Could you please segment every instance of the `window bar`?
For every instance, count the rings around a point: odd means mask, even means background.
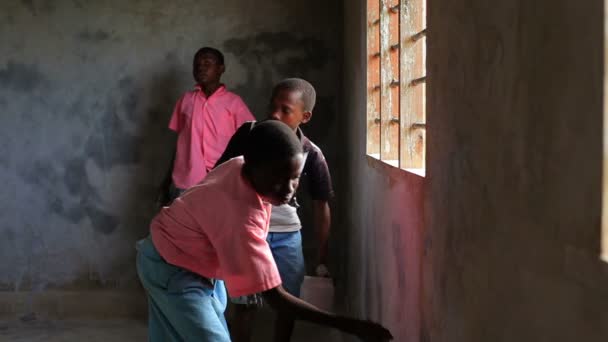
[[[411,37],[411,41],[415,42],[422,38],[426,36],[426,28],[421,31],[415,34]]]
[[[410,126],[411,131],[412,130],[419,129],[426,129],[426,124],[424,123],[415,123]]]
[[[418,78],[414,79],[410,82],[411,86],[415,86],[419,84],[427,82],[426,81],[426,76],[425,76]]]
[[[401,13],[400,8],[401,3],[400,0],[397,0],[397,4],[390,8],[392,12],[397,14],[398,19],[397,40],[397,44],[391,46],[392,51],[397,51],[397,66],[399,77],[398,81],[400,87],[400,82],[402,78],[402,73],[403,73],[401,61],[401,46],[402,32],[401,28],[403,24],[403,15],[408,13]],[[391,117],[391,124],[397,125],[397,167],[400,167],[402,163],[401,152],[404,147],[402,141],[400,137],[401,125],[401,109],[403,100],[399,97],[401,97],[401,89],[398,89],[398,95],[399,99],[397,103],[397,117]]]

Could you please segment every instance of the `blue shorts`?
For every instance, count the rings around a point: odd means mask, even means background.
[[[147,295],[149,312],[148,341],[153,342],[212,341],[229,342],[230,338],[224,315],[227,302],[226,290],[222,281],[218,280],[210,280],[176,266],[170,265],[159,255],[150,238],[137,241],[137,269],[139,277]]]
[[[267,237],[267,241],[271,249],[273,256],[281,277],[283,287],[291,294],[299,298],[300,290],[305,274],[305,266],[302,248],[302,242],[301,233],[299,230],[294,232],[276,233],[270,232]],[[231,302],[238,304],[254,304],[258,302],[250,296],[243,296],[241,297],[231,298]]]

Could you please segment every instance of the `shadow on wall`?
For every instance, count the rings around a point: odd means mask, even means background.
[[[223,47],[223,52],[236,56],[238,63],[244,67],[244,82],[233,88],[235,92],[241,96],[250,107],[257,119],[263,119],[266,115],[273,85],[280,80],[289,77],[301,77],[311,82],[317,91],[317,104],[314,112],[323,115],[323,120],[312,120],[305,130],[313,132],[315,137],[327,137],[328,129],[333,126],[336,108],[335,89],[330,89],[332,96],[325,95],[321,89],[328,84],[336,84],[335,80],[331,78],[334,74],[325,73],[329,65],[335,65],[336,57],[322,39],[313,37],[302,37],[289,32],[265,32],[245,37],[226,40]]]

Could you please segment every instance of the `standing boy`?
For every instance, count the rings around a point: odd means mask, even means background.
[[[175,154],[172,166],[162,186],[160,202],[166,204],[178,196],[186,189],[200,182],[214,165],[224,150],[230,138],[243,123],[254,119],[252,114],[239,96],[227,90],[225,85],[220,81],[222,75],[225,71],[224,56],[219,50],[209,47],[203,47],[195,54],[193,62],[193,76],[197,84],[194,90],[186,92],[177,102],[168,127],[178,134]]]
[[[327,164],[321,150],[305,136],[299,126],[310,121],[316,98],[315,88],[308,82],[298,78],[290,78],[279,82],[273,89],[268,119],[281,121],[286,124],[295,132],[301,143],[305,157],[305,162],[302,172],[302,177],[307,185],[306,189],[312,198],[314,223],[319,244],[318,265],[326,265],[328,239],[331,219],[328,201],[333,195],[331,180]],[[302,227],[297,211],[297,205],[294,198],[290,203],[273,207],[271,215],[269,233],[267,239],[283,282],[283,287],[292,295],[298,297],[305,273],[305,268],[300,231]],[[249,298],[232,298],[237,307],[231,331],[235,342],[250,342],[257,297]],[[249,134],[255,123],[249,122],[240,127],[228,144],[226,150],[218,161],[218,165],[232,158],[243,154],[248,144]],[[287,316],[279,316],[275,326],[275,341],[288,341],[293,331],[294,321]]]

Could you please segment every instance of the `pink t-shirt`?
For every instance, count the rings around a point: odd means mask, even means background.
[[[225,149],[231,137],[243,123],[254,119],[252,114],[239,96],[229,91],[222,85],[208,99],[200,87],[196,86],[194,90],[185,93],[176,104],[168,128],[178,133],[178,137],[172,179],[177,188],[186,189],[200,182],[213,167]]]
[[[268,290],[281,284],[280,276],[266,239],[268,232],[271,205],[263,201],[250,184],[242,175],[243,157],[232,159],[210,172],[202,182],[192,187],[174,201],[170,207],[164,207],[153,220],[151,226],[151,234],[153,242],[159,253],[168,263],[178,266],[205,277],[224,280],[229,293],[233,297],[252,294]]]

